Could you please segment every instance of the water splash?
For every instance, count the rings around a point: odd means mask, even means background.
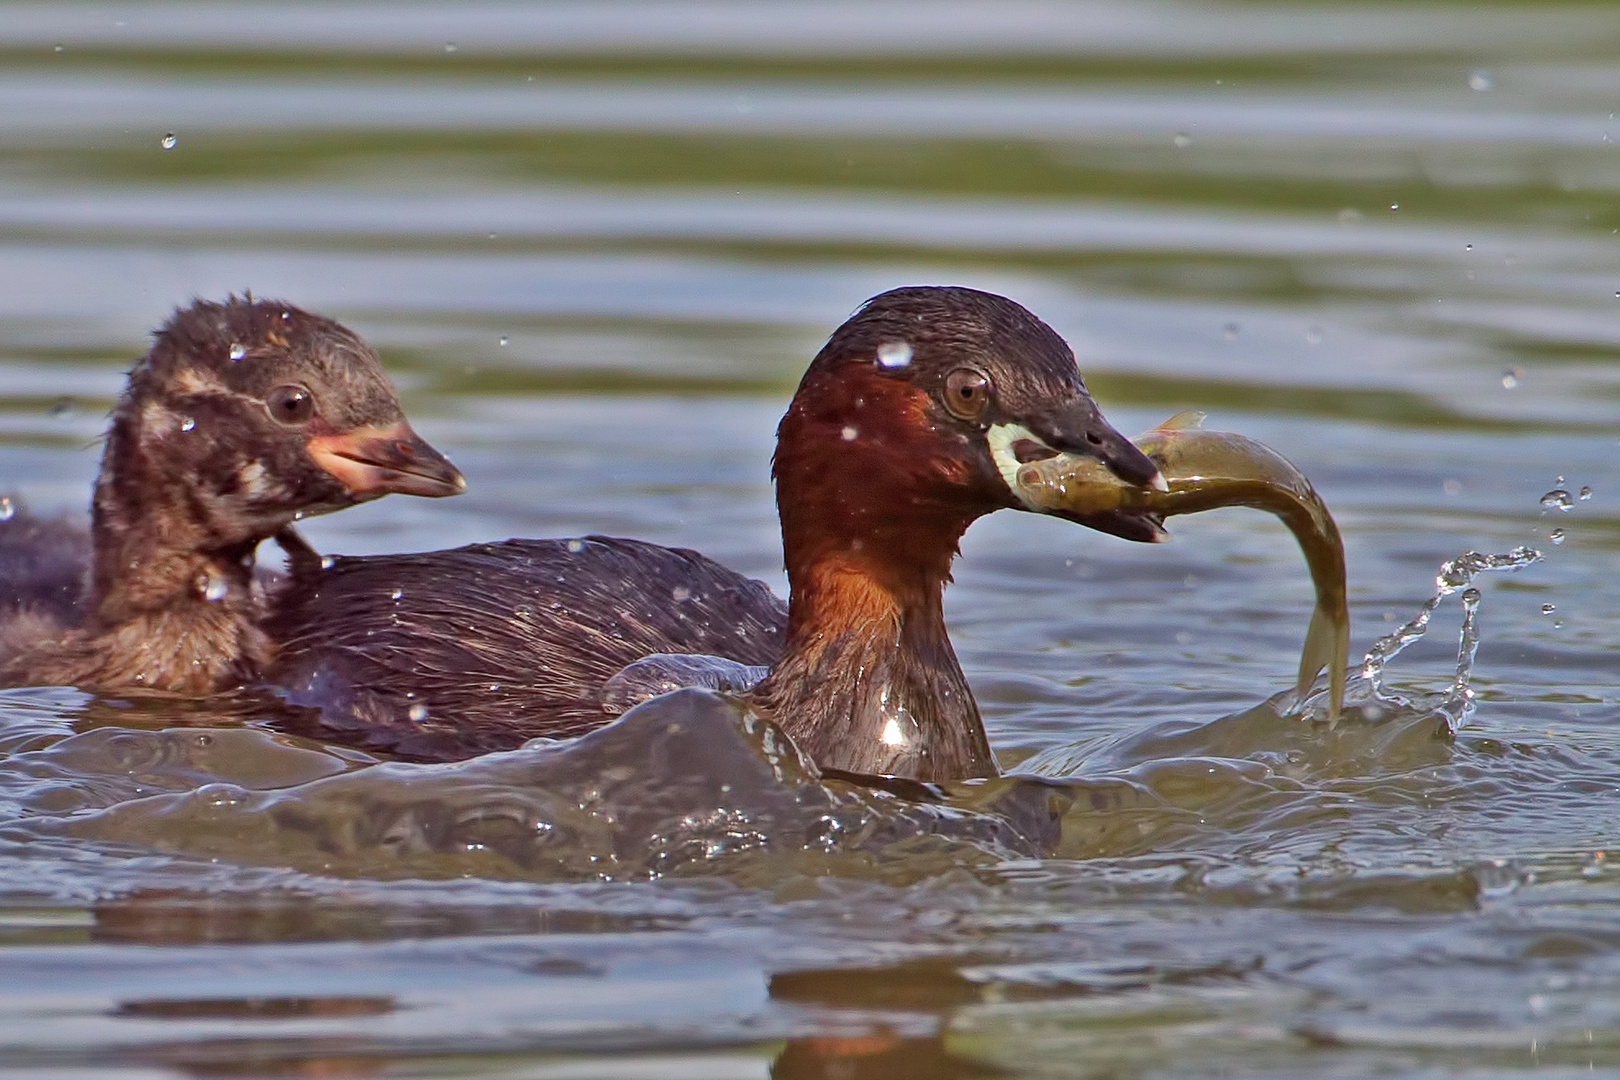
[[[1474,711],[1474,694],[1469,685],[1479,642],[1478,610],[1482,594],[1472,584],[1481,573],[1496,571],[1517,571],[1542,559],[1542,553],[1525,545],[1504,553],[1490,555],[1472,551],[1442,564],[1435,580],[1435,593],[1410,621],[1375,642],[1366,655],[1352,689],[1352,697],[1370,717],[1390,706],[1406,706],[1410,703],[1385,688],[1381,678],[1389,662],[1425,634],[1433,614],[1445,598],[1460,591],[1463,610],[1457,662],[1452,682],[1432,710],[1444,716],[1452,735],[1464,726]]]

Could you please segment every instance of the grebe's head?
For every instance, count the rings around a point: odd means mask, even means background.
[[[184,488],[188,505],[224,542],[271,534],[297,517],[330,511],[393,493],[444,497],[466,489],[460,471],[411,429],[375,354],[357,335],[335,322],[284,303],[235,297],[222,304],[200,301],[180,311],[156,333],[152,349],[130,373],[129,385],[115,412],[103,485],[134,486],[125,496]]]
[[[1012,485],[1019,465],[1062,453],[1095,458],[1125,482],[1163,489],[1164,480],[1151,460],[1104,419],[1087,389],[1070,348],[1052,329],[1019,304],[995,294],[959,287],[907,287],[880,294],[837,329],[811,364],[780,426],[774,468],[786,543],[792,548],[796,532],[814,533],[821,546],[880,547],[889,561],[909,556],[937,561],[941,541],[953,552],[961,533],[974,518],[1003,507],[1050,512],[1022,501]],[[1158,519],[1149,513],[1113,511],[1101,514],[1060,516],[1127,539],[1152,542],[1164,538]]]

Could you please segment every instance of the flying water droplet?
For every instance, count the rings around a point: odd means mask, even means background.
[[[1393,203],[1389,207],[1390,211],[1394,212],[1399,210],[1399,203]]]
[[[163,150],[171,150],[175,148],[178,141],[177,136],[173,133],[166,133],[160,141],[160,145]]]
[[[321,570],[330,570],[335,563],[335,560],[331,555],[321,556],[320,563]]]
[[[672,599],[677,602],[685,602],[690,598],[691,594],[690,589],[684,586],[675,586],[671,592]]]
[[[1442,482],[1442,489],[1443,493],[1449,496],[1455,496],[1461,493],[1463,486],[1460,480],[1453,478],[1448,478]]]
[[[428,718],[430,711],[428,705],[421,703],[412,704],[407,712],[410,720],[417,723],[421,723]]]
[[[1517,571],[1542,559],[1541,552],[1522,546],[1505,553],[1488,554],[1472,551],[1442,564],[1435,580],[1435,592],[1412,619],[1374,643],[1365,656],[1358,677],[1366,683],[1369,695],[1374,703],[1398,701],[1387,693],[1382,684],[1382,675],[1388,664],[1414,642],[1423,637],[1434,613],[1445,597],[1463,589],[1464,618],[1459,637],[1458,660],[1454,679],[1437,711],[1445,716],[1448,728],[1453,735],[1468,721],[1474,710],[1474,696],[1469,687],[1479,636],[1477,617],[1479,594],[1471,585],[1479,573],[1498,570]]]
[[[229,359],[233,361],[240,361],[245,357],[247,351],[244,345],[234,342],[229,346]]]
[[[1315,345],[1322,342],[1324,334],[1322,328],[1314,326],[1307,328],[1305,339],[1308,344]]]
[[[582,541],[577,539],[567,541],[566,546],[567,551],[571,554],[577,554],[583,551],[584,545]]]
[[[1561,545],[1564,543],[1566,535],[1564,530],[1560,528],[1554,528],[1549,535],[1549,538],[1554,545]]]
[[[458,52],[458,46],[453,42],[446,42],[443,47],[443,51],[447,54],[454,54]]]
[[[9,521],[16,515],[16,505],[10,497],[0,497],[0,522]]]
[[[1238,323],[1233,322],[1225,324],[1223,331],[1224,335],[1227,340],[1235,339],[1238,335],[1240,331],[1240,327]]]
[[[196,425],[195,419],[188,417],[181,424],[179,429],[183,432],[189,432],[195,429]]]
[[[65,46],[61,44],[55,44],[53,47],[53,52],[57,53],[61,53],[65,50]]]
[[[881,366],[891,369],[903,368],[909,365],[913,358],[913,347],[907,342],[899,341],[881,343],[877,350],[877,358]]]
[[[396,588],[391,591],[390,598],[393,600],[397,601],[401,599],[403,594],[402,588]]]
[[[510,338],[504,335],[500,337],[498,342],[500,347],[505,348],[510,346]]]
[[[1523,376],[1523,369],[1516,367],[1506,370],[1501,377],[1501,384],[1506,389],[1513,389],[1519,386]]]
[[[1579,501],[1587,501],[1592,498],[1593,490],[1590,486],[1584,486],[1579,489],[1578,497]]]
[[[1488,71],[1482,70],[1475,70],[1468,76],[1468,84],[1471,91],[1478,92],[1487,92],[1493,89],[1494,84],[1492,77]]]
[[[56,400],[49,408],[48,415],[54,419],[69,419],[73,417],[75,410],[75,401],[70,397],[64,397]]]
[[[1554,613],[1556,609],[1556,605],[1549,603],[1544,603],[1541,607],[1541,613],[1544,615],[1550,615]]]
[[[844,426],[841,431],[841,438],[845,441],[853,441],[858,438],[859,432],[857,428],[853,426]]]
[[[1177,132],[1173,138],[1174,145],[1178,148],[1184,149],[1192,145],[1192,139],[1188,133],[1184,132]]]
[[[1552,490],[1543,495],[1539,501],[1543,512],[1547,512],[1555,509],[1560,512],[1568,512],[1574,503],[1568,491],[1560,487]]]

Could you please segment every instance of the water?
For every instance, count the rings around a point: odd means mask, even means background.
[[[390,499],[302,526],[322,552],[390,551],[517,535],[622,534],[695,547],[782,588],[767,467],[775,421],[814,348],[864,297],[900,283],[957,282],[1013,294],[1068,336],[1110,418],[1134,432],[1188,407],[1280,449],[1335,508],[1348,550],[1355,649],[1428,618],[1335,727],[1282,714],[1313,598],[1292,539],[1267,515],[1234,510],[1171,521],[1172,544],[1140,548],[1033,515],[998,514],[971,529],[947,604],[951,631],[1003,762],[1045,778],[955,786],[927,804],[810,781],[767,732],[707,708],[658,760],[631,760],[658,732],[442,767],[373,765],[358,753],[267,735],[248,703],[129,703],[47,688],[0,693],[0,1076],[821,1077],[1518,1074],[1620,1067],[1620,875],[1613,866],[1620,770],[1620,521],[1605,495],[1617,453],[1617,21],[1605,5],[1096,4],[734,3],[235,7],[227,4],[3,7],[0,20],[0,489],[38,510],[84,508],[105,409],[150,328],[187,299],[249,288],[343,319],[379,347],[419,431],[463,467],[472,489],[449,503]],[[1535,564],[1461,581],[1428,609],[1443,562],[1536,548]]]

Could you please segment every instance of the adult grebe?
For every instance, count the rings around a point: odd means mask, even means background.
[[[1155,464],[1102,418],[1063,339],[1009,298],[964,288],[914,286],[876,296],[834,333],[808,369],[779,427],[773,469],[791,599],[786,608],[763,587],[694,553],[619,539],[517,540],[421,554],[339,559],[298,576],[267,625],[283,647],[271,676],[293,702],[321,709],[320,733],[418,759],[441,760],[514,746],[531,737],[576,734],[607,722],[603,686],[622,668],[652,653],[707,654],[774,667],[743,695],[825,768],[932,780],[991,775],[996,769],[977,707],[947,636],[941,602],[960,537],[974,519],[1001,508],[1031,509],[1010,486],[1020,464],[1064,453],[1090,455],[1130,484],[1164,487]],[[1136,541],[1162,539],[1158,517],[1143,511],[1058,515]]]

